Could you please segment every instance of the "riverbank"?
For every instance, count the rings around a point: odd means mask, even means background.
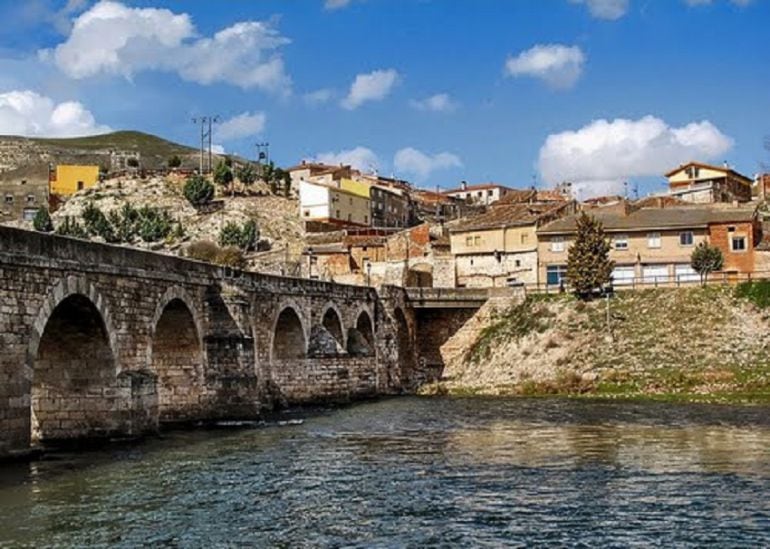
[[[648,399],[703,402],[770,403],[770,309],[766,309],[770,295],[770,283],[757,283],[737,287],[656,289],[619,293],[610,300],[580,301],[569,295],[529,296],[524,302],[492,316],[466,351],[448,361],[441,382],[422,388],[423,394],[546,395],[588,396],[616,399]]]

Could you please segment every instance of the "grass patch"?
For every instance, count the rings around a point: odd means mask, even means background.
[[[767,309],[770,305],[770,280],[760,280],[756,281],[744,282],[737,285],[735,289],[735,296],[740,299],[745,299],[751,302],[757,307],[761,309]]]

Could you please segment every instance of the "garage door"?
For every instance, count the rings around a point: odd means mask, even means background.
[[[668,265],[645,265],[643,268],[643,282],[647,284],[664,283],[668,281],[669,274]]]
[[[633,284],[635,275],[635,268],[632,266],[616,266],[612,272],[613,284],[616,285],[628,285]]]
[[[692,268],[690,264],[679,264],[675,266],[675,274],[677,281],[682,282],[696,282],[700,280],[698,273]]]

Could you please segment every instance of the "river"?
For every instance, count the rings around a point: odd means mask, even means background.
[[[404,397],[334,409],[301,412],[249,428],[174,432],[140,442],[69,454],[61,452],[30,464],[0,464],[0,546],[171,546],[194,547],[250,546],[333,547],[515,546],[581,544],[593,546],[649,544],[668,546],[770,546],[770,408],[553,399],[431,398]]]

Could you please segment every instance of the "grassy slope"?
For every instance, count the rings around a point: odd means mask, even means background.
[[[174,143],[150,134],[136,131],[119,131],[111,133],[84,137],[68,138],[32,138],[33,142],[62,149],[97,150],[109,149],[130,150],[137,150],[144,156],[157,156],[168,157],[175,154],[182,155],[194,153],[196,149]]]
[[[452,392],[598,395],[612,397],[647,397],[715,401],[770,401],[770,333],[765,312],[751,303],[763,304],[761,297],[769,291],[735,291],[730,288],[663,289],[624,293],[611,300],[611,331],[607,331],[605,302],[581,303],[569,297],[533,298],[500,316],[484,330],[471,351],[465,368],[445,385]]]

